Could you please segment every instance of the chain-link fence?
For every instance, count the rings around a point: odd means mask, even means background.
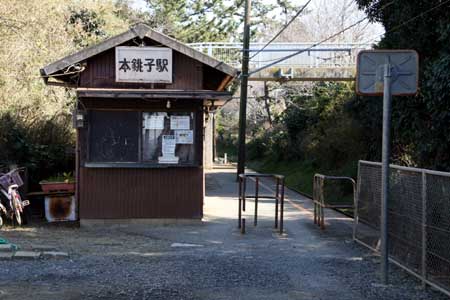
[[[424,284],[429,284],[450,296],[450,173],[391,165],[390,186],[390,195],[388,207],[388,225],[389,255],[392,262],[405,269],[422,280]],[[358,193],[357,210],[356,240],[366,246],[377,251],[380,245],[381,184],[381,163],[360,161],[358,174],[357,189]]]

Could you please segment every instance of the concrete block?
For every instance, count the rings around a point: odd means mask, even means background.
[[[14,259],[37,259],[41,256],[41,252],[29,251],[16,251],[14,255]]]

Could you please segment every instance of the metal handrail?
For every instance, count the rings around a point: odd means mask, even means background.
[[[315,174],[313,181],[313,191],[314,213],[314,223],[318,225],[322,230],[325,229],[325,219],[324,208],[352,208],[356,210],[357,206],[357,197],[356,182],[353,178],[345,176],[329,176],[321,174]],[[323,191],[325,180],[349,181],[352,183],[353,191],[353,204],[335,205],[326,203]],[[356,225],[358,221],[355,213],[353,232],[353,237],[355,237],[356,231]]]
[[[239,183],[238,210],[238,227],[241,231],[241,233],[245,233],[245,219],[242,218],[242,212],[245,212],[246,208],[246,198],[255,199],[254,216],[254,226],[257,226],[258,212],[258,200],[262,198],[267,199],[275,199],[275,219],[274,228],[279,228],[279,233],[283,235],[284,217],[284,201],[285,179],[284,175],[272,174],[244,173],[238,175]],[[259,184],[260,178],[272,178],[276,180],[276,189],[275,196],[263,195],[259,195]],[[255,195],[247,195],[246,190],[247,178],[255,179]]]
[[[326,43],[310,48],[316,43],[301,42],[297,43],[273,43],[268,47],[262,51],[259,51],[264,45],[264,43],[250,43],[249,52],[260,52],[250,62],[253,67],[260,67],[264,65],[269,61],[275,60],[284,56],[288,53],[293,53],[302,49],[309,50],[276,65],[286,67],[309,67],[352,68],[355,66],[357,53],[361,50],[372,48],[370,44],[352,43]],[[240,63],[242,48],[242,43],[204,42],[206,43],[194,43],[188,44],[193,48],[227,63],[238,66]],[[346,51],[347,55],[341,53]]]

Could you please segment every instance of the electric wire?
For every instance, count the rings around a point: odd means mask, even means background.
[[[267,68],[297,55],[307,51],[327,41],[359,24],[369,18],[367,16],[362,19],[336,33],[325,39],[305,49],[300,50],[292,54],[276,59],[269,61],[274,61],[267,65],[252,71],[249,75],[259,72]],[[387,33],[391,33],[398,30],[398,29],[407,24],[408,24],[416,19],[421,17],[430,12],[450,2],[450,0],[445,0],[445,1],[411,18],[406,21],[401,23],[393,28],[381,34],[377,35],[370,40],[368,40],[361,44],[366,44],[371,41],[375,41],[379,37],[384,35]],[[395,2],[395,0],[388,3],[379,9],[383,10]]]
[[[316,43],[315,43],[311,46],[304,49],[302,49],[291,54],[277,59],[274,59],[273,62],[265,66],[259,68],[249,73],[249,75],[256,73],[269,67],[302,53],[310,50],[332,39],[341,34],[354,27],[358,25],[370,17],[366,16],[365,17],[350,25],[320,41]],[[385,5],[381,8],[379,9],[383,10],[394,3],[397,0],[393,0]]]
[[[403,22],[389,30],[381,34],[378,34],[367,40],[360,43],[363,45],[370,44],[368,43],[374,42],[380,37],[384,35],[384,37],[387,33],[391,33],[394,32],[398,30],[403,26],[408,24],[413,21],[438,8],[445,4],[450,3],[450,0],[445,0],[445,1],[415,16],[404,22]],[[344,55],[340,55],[333,57],[328,58],[330,59],[336,59],[348,57],[348,54]]]
[[[312,49],[322,44],[348,30],[356,26],[364,21],[367,17],[364,18],[359,20],[351,25],[350,25],[336,33],[316,43],[311,46],[301,50],[295,52],[289,55],[276,59],[271,63],[265,66],[259,68],[250,72],[249,71],[249,75],[259,72],[280,62],[284,61],[297,55]]]
[[[309,0],[306,4],[302,6],[300,10],[293,16],[289,22],[285,24],[281,30],[275,35],[261,48],[254,54],[248,59],[250,60],[253,58],[262,51],[277,38],[289,27],[291,23],[295,21],[298,16],[303,12],[310,3],[313,0]]]
[[[398,30],[399,29],[403,26],[410,23],[411,22],[440,7],[448,3],[450,3],[450,0],[445,0],[439,4],[411,18],[406,21],[399,24],[400,25],[395,26],[391,29],[381,34],[377,35],[373,38],[369,40],[366,41],[368,42],[363,42],[363,44],[371,42],[371,41],[375,41],[376,39],[377,38],[388,33],[391,33]]]

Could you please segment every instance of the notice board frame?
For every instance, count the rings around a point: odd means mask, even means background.
[[[81,166],[88,168],[156,168],[179,167],[203,167],[203,132],[201,124],[202,124],[202,112],[193,107],[191,108],[186,108],[168,109],[153,107],[155,108],[138,108],[134,109],[126,108],[90,108],[87,110],[88,120],[88,125],[85,129],[84,140],[85,146],[83,151],[85,154],[81,156]],[[91,127],[95,126],[91,121],[91,112],[94,111],[125,112],[125,111],[139,113],[139,121],[143,119],[143,113],[148,112],[193,113],[194,147],[194,157],[193,162],[189,163],[167,164],[162,164],[157,162],[147,161],[143,160],[142,155],[143,148],[142,141],[142,122],[137,126],[139,146],[138,149],[138,160],[136,161],[123,162],[115,161],[93,161],[91,157]]]

